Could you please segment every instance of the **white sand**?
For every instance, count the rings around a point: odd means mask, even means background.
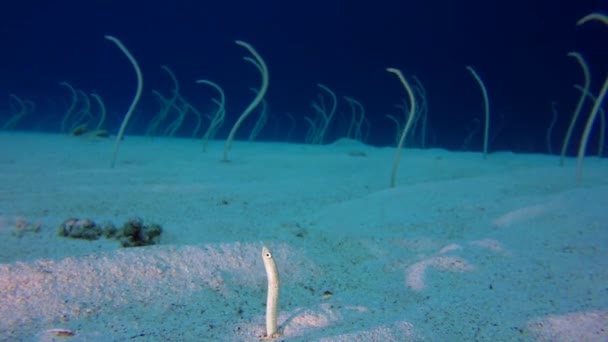
[[[394,148],[372,148],[347,140],[327,146],[235,142],[229,163],[220,162],[224,142],[213,142],[206,153],[201,152],[201,141],[126,137],[122,144],[116,169],[109,169],[113,141],[50,135],[1,133],[0,142],[0,336],[3,341],[51,341],[55,333],[48,329],[69,329],[76,334],[69,341],[254,341],[265,332],[266,279],[261,256],[261,246],[268,246],[276,258],[281,278],[279,318],[280,340],[293,341],[608,341],[608,160],[586,159],[583,186],[575,186],[575,160],[560,168],[556,156],[493,153],[484,161],[479,153],[458,153],[439,150],[404,150],[396,189],[388,188]],[[58,225],[70,216],[120,224],[134,215],[164,227],[161,245],[124,249],[114,240],[76,241],[57,236]],[[40,231],[15,235],[16,225],[30,227],[40,224]]]

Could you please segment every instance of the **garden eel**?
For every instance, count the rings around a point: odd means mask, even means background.
[[[262,256],[267,276],[268,286],[266,313],[266,338],[274,338],[278,336],[277,323],[278,300],[279,292],[279,276],[276,264],[268,248],[264,247],[262,249]]]

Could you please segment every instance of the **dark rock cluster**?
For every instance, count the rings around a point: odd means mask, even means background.
[[[111,223],[106,224],[102,226],[89,219],[70,218],[61,223],[58,232],[59,236],[77,239],[96,240],[103,236],[107,238],[113,238],[118,240],[122,247],[134,247],[158,244],[160,241],[160,236],[162,232],[162,227],[157,224],[152,224],[146,225],[141,218],[137,217],[129,218],[119,229]]]

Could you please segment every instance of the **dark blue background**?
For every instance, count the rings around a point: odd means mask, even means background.
[[[394,140],[394,127],[385,117],[405,93],[395,77],[385,71],[386,66],[401,68],[407,76],[416,75],[427,88],[429,104],[429,122],[438,147],[457,149],[462,145],[468,125],[476,118],[483,119],[483,102],[478,86],[464,67],[471,64],[485,81],[489,94],[494,125],[504,114],[505,128],[493,143],[492,150],[545,151],[545,131],[551,118],[550,102],[557,101],[560,115],[555,132],[556,150],[579,95],[571,86],[583,80],[578,63],[565,55],[570,51],[580,51],[590,63],[595,95],[608,70],[608,28],[596,22],[577,28],[576,21],[591,11],[608,11],[607,1],[524,0],[502,1],[464,0],[410,1],[400,0],[350,1],[289,1],[285,0],[217,1],[119,1],[118,0],[3,1],[0,12],[0,110],[7,110],[8,94],[14,93],[37,103],[39,111],[23,125],[34,128],[36,119],[48,122],[43,128],[54,131],[70,100],[67,90],[57,84],[63,80],[87,91],[95,90],[104,97],[110,113],[110,131],[115,132],[135,91],[135,75],[124,55],[102,36],[109,34],[120,38],[139,62],[144,75],[144,96],[134,118],[138,123],[131,134],[141,133],[147,121],[159,110],[150,92],[154,88],[167,94],[172,84],[159,66],[165,64],[172,68],[181,83],[184,96],[203,111],[210,109],[209,96],[215,95],[204,87],[194,84],[195,79],[208,78],[224,87],[228,103],[227,124],[217,137],[224,138],[228,129],[251,99],[250,87],[259,87],[259,75],[251,65],[242,61],[247,51],[233,43],[236,38],[251,43],[265,59],[270,71],[269,106],[284,131],[288,128],[284,113],[291,112],[297,117],[300,141],[306,128],[303,118],[310,111],[310,102],[318,91],[316,83],[326,84],[340,96],[347,95],[360,100],[366,107],[372,130],[369,143],[388,146]],[[262,139],[282,139],[270,128],[262,133]],[[477,135],[475,145],[481,147],[482,136]]]

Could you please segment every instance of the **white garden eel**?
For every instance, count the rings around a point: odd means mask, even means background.
[[[266,313],[266,338],[274,338],[279,336],[277,328],[277,315],[278,307],[279,285],[279,276],[276,264],[269,250],[265,246],[262,249],[262,256],[267,276],[268,286]]]

